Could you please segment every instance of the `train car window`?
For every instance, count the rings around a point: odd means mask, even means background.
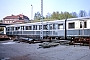
[[[35,30],[37,30],[37,26],[35,24]]]
[[[28,26],[26,26],[26,30],[28,30]]]
[[[47,25],[44,25],[43,28],[45,30],[47,30]]]
[[[41,30],[42,26],[40,24],[39,26],[39,30]]]
[[[15,26],[16,30],[20,29],[20,27],[16,27]]]
[[[85,20],[84,24],[84,28],[87,28],[87,22]]]
[[[14,27],[12,27],[12,31],[14,31]]]
[[[6,28],[6,31],[8,31],[8,28]]]
[[[53,24],[53,29],[56,29],[55,24]]]
[[[32,26],[29,26],[29,30],[32,30]]]
[[[21,30],[24,30],[24,26],[21,26]]]
[[[11,29],[8,27],[7,26],[6,31],[9,31]]]
[[[68,28],[70,29],[75,28],[75,22],[71,22],[73,23],[68,23]]]
[[[51,23],[49,26],[50,26],[50,30],[54,29],[53,28]]]
[[[33,30],[35,30],[35,25],[33,25]]]
[[[58,24],[58,29],[63,29],[63,24]]]
[[[80,22],[80,28],[82,28],[82,22]]]
[[[87,23],[88,22],[84,21],[84,28],[87,28]],[[83,23],[81,21],[80,24],[80,28],[82,28]]]

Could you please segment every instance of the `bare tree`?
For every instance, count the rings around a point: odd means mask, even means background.
[[[88,16],[90,16],[90,11],[89,9]]]
[[[79,17],[83,17],[87,16],[87,14],[85,10],[80,10],[79,15]]]

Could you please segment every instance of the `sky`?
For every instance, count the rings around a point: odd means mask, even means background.
[[[36,12],[40,12],[41,14],[41,0],[0,0],[0,20],[7,16],[9,16],[13,14],[14,15],[23,14],[27,16],[31,19],[31,3],[33,7],[33,17]],[[45,17],[48,12],[51,13],[54,11],[59,11],[59,12],[63,11],[63,12],[67,11],[71,13],[71,12],[75,12],[79,13],[80,10],[85,10],[87,13],[90,9],[90,0],[43,0],[43,14]]]

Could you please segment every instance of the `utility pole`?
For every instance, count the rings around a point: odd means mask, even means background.
[[[41,28],[40,35],[40,39],[43,39],[43,0],[41,0],[41,20],[40,18],[41,24]]]
[[[82,34],[84,37],[84,19],[82,22]]]
[[[66,17],[65,24],[65,41],[67,38],[67,29],[66,25],[67,19]]]
[[[31,20],[33,20],[33,5],[31,3]]]

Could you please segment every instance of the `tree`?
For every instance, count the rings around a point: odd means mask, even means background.
[[[40,20],[41,19],[41,15],[38,11],[36,14],[35,12],[34,19],[35,20]],[[45,18],[43,15],[43,20]]]
[[[73,18],[74,18],[74,16],[68,12],[61,12],[59,15],[59,19],[61,20],[62,19]]]
[[[47,13],[46,18],[46,19],[50,19],[51,18],[51,14],[49,13]]]
[[[90,16],[90,11],[89,9],[88,16]]]
[[[38,11],[36,14],[35,12],[34,19],[36,20],[40,20],[41,16],[41,15]]]
[[[77,18],[78,16],[76,12],[73,12],[71,13],[73,17]]]
[[[72,13],[67,12],[63,12],[59,13],[57,10],[57,12],[53,12],[51,16],[53,20],[54,19],[60,19],[58,20],[69,18],[74,18],[76,17],[71,14]]]
[[[0,20],[0,22],[3,22],[3,20]]]
[[[79,17],[85,17],[87,15],[86,11],[82,10],[80,10],[79,15]]]
[[[61,13],[59,15],[59,20],[64,19],[64,14],[61,10]]]
[[[51,16],[52,19],[59,19],[59,12],[57,11],[58,12],[53,12]]]

